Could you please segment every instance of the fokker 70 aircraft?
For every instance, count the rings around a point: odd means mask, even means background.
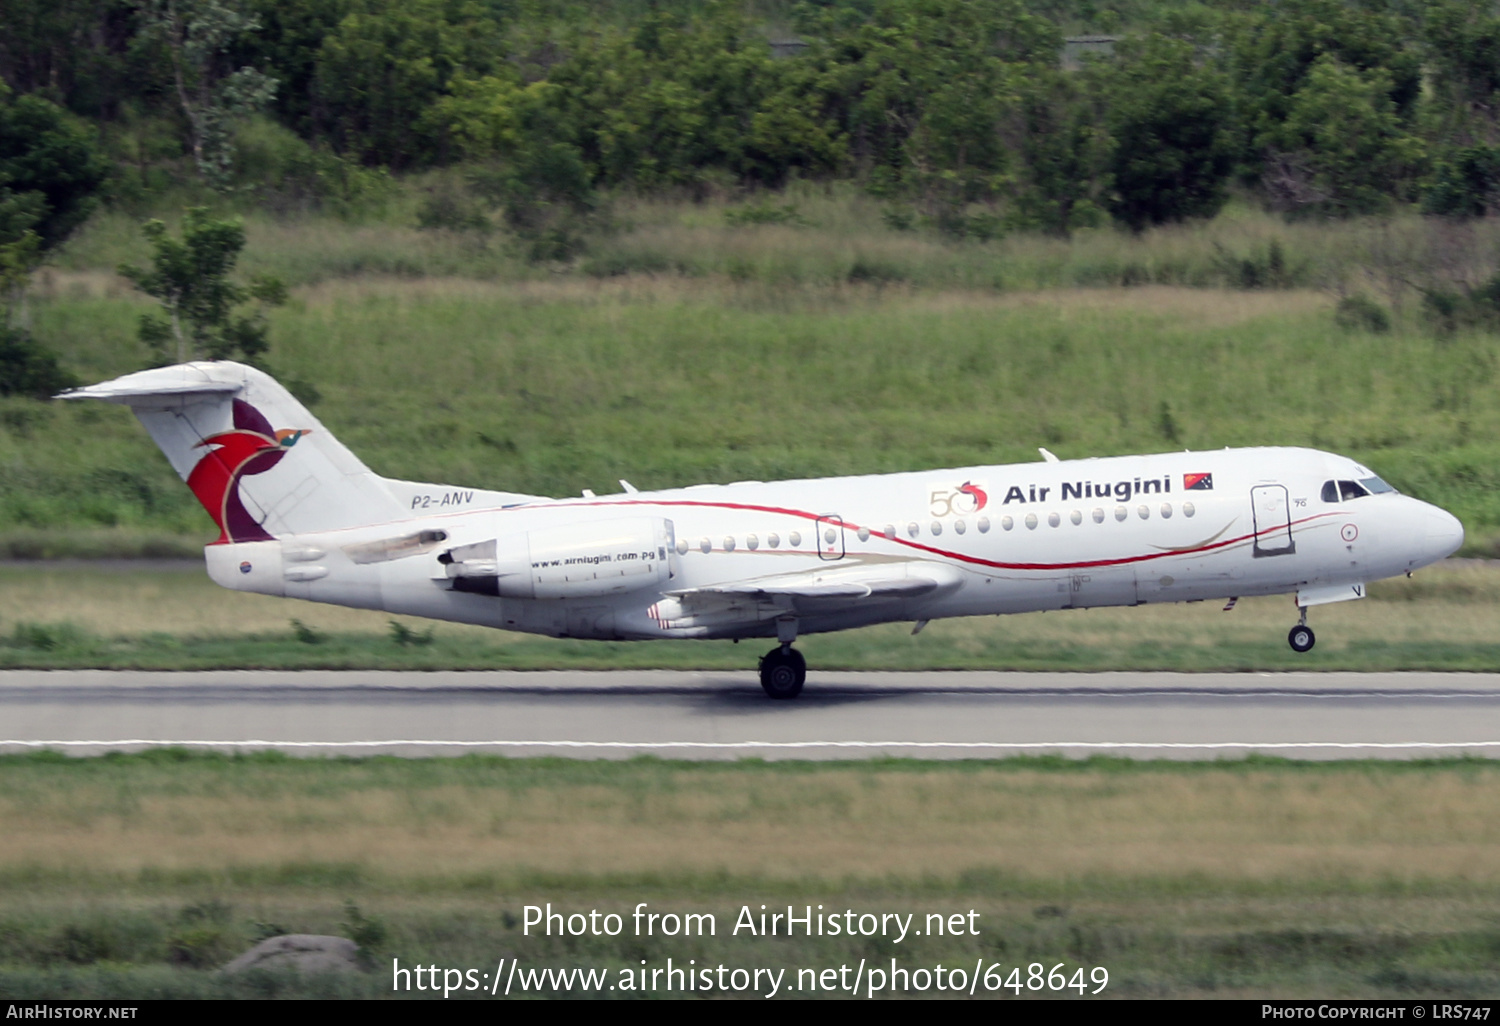
[[[605,639],[774,637],[779,644],[760,660],[760,683],[772,698],[794,698],[804,686],[805,662],[792,645],[798,635],[897,621],[994,614],[1294,593],[1302,615],[1288,637],[1295,651],[1313,648],[1307,607],[1364,597],[1367,583],[1425,566],[1454,552],[1464,539],[1460,521],[1441,509],[1396,492],[1371,471],[1343,456],[1299,448],[1256,448],[1060,461],[1042,449],[1043,462],[828,479],[733,483],[643,493],[622,480],[620,494],[559,499],[387,479],[370,471],[281,386],[260,370],[230,362],[198,362],[138,372],[62,395],[128,404],[218,525],[220,536],[205,549],[208,574],[225,588],[563,637]]]

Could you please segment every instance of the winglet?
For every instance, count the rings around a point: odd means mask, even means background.
[[[1059,458],[1044,447],[1039,447],[1039,451],[1047,463],[1056,463],[1060,462]]]

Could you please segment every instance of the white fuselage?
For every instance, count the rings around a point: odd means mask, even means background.
[[[1448,512],[1392,491],[1330,501],[1326,483],[1374,478],[1370,471],[1341,456],[1306,449],[1258,448],[975,467],[875,476],[729,484],[498,506],[494,494],[389,482],[410,520],[374,526],[207,547],[210,574],[225,587],[556,636],[618,638],[777,636],[778,624],[794,618],[799,634],[838,630],[880,622],[1296,592],[1303,606],[1363,596],[1365,583],[1421,567],[1452,553],[1462,541],[1462,528]],[[894,588],[859,594],[858,582],[907,578],[926,582],[920,592]]]

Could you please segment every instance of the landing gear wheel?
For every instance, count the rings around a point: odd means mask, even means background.
[[[1291,629],[1288,636],[1288,641],[1292,649],[1300,654],[1310,651],[1314,646],[1316,640],[1313,630],[1305,625],[1299,624]]]
[[[759,669],[761,685],[771,699],[794,699],[801,693],[805,681],[806,665],[802,654],[789,646],[774,648],[761,659]]]

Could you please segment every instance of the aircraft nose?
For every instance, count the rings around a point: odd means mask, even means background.
[[[1430,560],[1435,561],[1449,556],[1462,545],[1464,538],[1464,530],[1460,521],[1450,513],[1437,507],[1429,506],[1426,512],[1425,523],[1425,547]]]

